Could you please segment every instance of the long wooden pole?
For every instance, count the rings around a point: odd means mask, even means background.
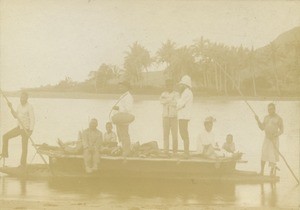
[[[225,71],[223,70],[221,65],[215,61],[214,61],[220,68],[230,80],[232,80],[233,83],[236,88],[241,96],[243,97],[243,100],[247,105],[253,113],[253,114],[257,116],[256,112],[254,110],[251,106],[244,98],[244,96],[240,89],[238,88],[235,82],[231,76]],[[277,147],[276,146],[274,142],[272,140],[272,143],[276,151],[279,155],[284,161],[286,165],[297,182],[298,184],[300,183],[299,180],[289,165],[285,158],[281,153]]]
[[[40,156],[45,164],[48,165],[47,161],[45,159],[39,152],[37,147],[35,143],[29,134],[24,126],[24,125],[18,117],[16,115],[16,118],[18,121],[21,127],[24,131],[25,133],[29,138],[33,147],[34,147],[36,151]],[[6,96],[0,88],[0,91],[7,103],[8,105],[10,102]],[[11,110],[11,112],[15,112],[11,106],[9,106]]]

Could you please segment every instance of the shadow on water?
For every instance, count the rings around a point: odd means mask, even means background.
[[[117,199],[123,199],[125,200],[132,197],[149,198],[164,198],[168,199],[177,198],[184,200],[193,199],[198,201],[201,203],[206,203],[225,202],[234,203],[236,198],[235,193],[235,184],[231,183],[213,182],[203,182],[199,183],[163,180],[144,180],[122,179],[89,180],[85,179],[54,179],[48,182],[48,187],[62,193],[72,193],[89,195],[91,197],[96,197],[101,194],[104,194],[113,196]]]

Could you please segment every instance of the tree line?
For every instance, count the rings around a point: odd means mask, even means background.
[[[300,83],[300,47],[299,42],[287,42],[283,47],[274,42],[261,49],[253,50],[242,46],[236,47],[210,41],[202,37],[189,46],[178,46],[175,42],[168,40],[164,42],[154,55],[151,56],[149,50],[137,42],[130,45],[125,53],[123,67],[104,63],[96,70],[89,72],[87,80],[83,85],[73,81],[67,77],[56,86],[59,90],[69,87],[85,88],[89,84],[91,87],[90,91],[97,92],[108,89],[112,86],[109,81],[113,80],[117,81],[120,77],[127,79],[137,88],[149,87],[152,84],[147,84],[147,72],[158,66],[163,70],[164,79],[172,79],[175,83],[179,81],[182,75],[187,74],[191,76],[193,83],[193,88],[195,91],[212,93],[216,95],[237,95],[240,89],[246,95],[253,96],[262,95],[266,92],[271,90],[278,96],[282,96],[282,91],[286,90],[290,85],[292,89]]]

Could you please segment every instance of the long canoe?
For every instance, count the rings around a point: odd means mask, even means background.
[[[82,155],[67,155],[57,151],[45,150],[40,153],[49,157],[49,167],[41,164],[34,164],[28,165],[26,169],[22,169],[15,167],[4,167],[0,168],[0,172],[7,174],[11,176],[27,178],[102,178],[116,178],[151,179],[181,180],[185,180],[193,182],[202,181],[222,181],[240,183],[252,183],[275,182],[279,182],[279,177],[261,176],[255,172],[243,171],[239,171],[235,169],[238,160],[231,158],[209,159],[198,157],[190,157],[189,159],[152,157],[151,158],[131,157],[127,157],[125,160],[123,157],[101,156],[100,158],[98,171],[88,175],[85,171]]]

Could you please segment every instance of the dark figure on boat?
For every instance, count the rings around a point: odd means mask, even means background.
[[[263,122],[260,121],[258,116],[255,116],[255,118],[259,127],[262,131],[265,131],[265,137],[262,148],[261,165],[261,169],[260,174],[263,175],[264,173],[265,163],[268,161],[271,168],[270,175],[275,177],[277,168],[276,164],[279,160],[279,154],[277,151],[279,147],[279,137],[283,132],[284,131],[283,122],[282,118],[276,113],[276,109],[275,104],[271,103],[268,106],[268,112],[269,114],[264,118]]]
[[[179,83],[180,89],[180,97],[177,102],[178,117],[179,123],[179,132],[182,139],[184,143],[184,149],[185,157],[188,158],[189,156],[189,137],[188,126],[189,122],[191,119],[191,115],[193,100],[193,94],[191,90],[192,86],[191,78],[187,75],[184,75],[181,79]]]
[[[33,131],[35,122],[35,118],[34,114],[33,107],[32,105],[28,103],[28,95],[26,92],[22,92],[20,98],[20,105],[18,106],[17,111],[14,111],[10,102],[8,102],[8,106],[10,107],[12,114],[18,121],[18,125],[14,128],[3,135],[3,139],[2,150],[1,158],[7,158],[9,154],[8,151],[8,146],[9,140],[16,137],[21,136],[22,140],[22,154],[20,162],[20,167],[22,168],[26,167],[27,161],[28,140],[31,135]]]
[[[171,131],[172,137],[173,154],[176,155],[178,150],[178,129],[177,108],[177,101],[179,97],[179,93],[174,90],[174,85],[172,80],[166,80],[166,91],[163,92],[160,97],[160,102],[163,106],[163,111],[162,115],[163,121],[163,140],[164,150],[167,155],[169,155],[169,137]]]

